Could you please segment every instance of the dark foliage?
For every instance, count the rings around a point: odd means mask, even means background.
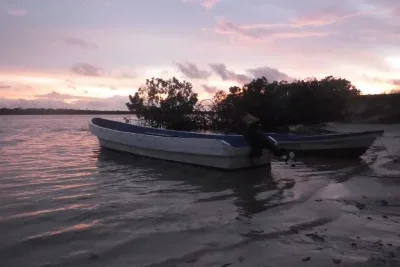
[[[145,87],[139,89],[134,96],[129,96],[130,101],[127,104],[128,109],[135,113],[139,120],[143,120],[147,124],[152,127],[180,130],[195,130],[201,127],[200,117],[196,113],[196,105],[198,101],[197,94],[192,91],[192,84],[185,81],[182,82],[174,77],[172,79],[166,80],[158,78],[147,79]]]
[[[181,82],[174,78],[169,80],[155,79],[147,80],[145,88],[140,88],[134,96],[130,96],[130,102],[126,104],[130,110],[136,113],[138,118],[144,121],[151,126],[179,130],[210,130],[222,132],[241,133],[241,119],[245,111],[259,118],[264,130],[278,130],[290,124],[302,124],[306,125],[317,124],[330,121],[339,121],[344,119],[347,115],[348,106],[360,92],[349,80],[329,76],[320,80],[313,78],[291,82],[281,81],[270,82],[264,77],[255,79],[241,88],[236,86],[229,88],[229,92],[220,91],[215,94],[212,107],[205,113],[198,101],[197,94],[192,92],[192,85],[185,81]]]
[[[354,98],[356,96],[360,95],[360,91],[347,80],[330,76],[320,80],[313,78],[305,80],[299,80],[289,83],[285,81],[276,81],[270,82],[264,77],[254,80],[242,88],[236,87],[231,87],[226,97],[221,97],[224,92],[218,92],[216,96],[216,111],[218,115],[219,128],[231,132],[240,132],[240,127],[238,123],[244,112],[248,112],[253,115],[259,118],[264,130],[277,130],[288,125],[299,124],[309,125],[332,121],[338,121],[343,120],[346,116],[347,107]]]

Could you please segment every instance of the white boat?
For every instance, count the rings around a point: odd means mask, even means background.
[[[259,158],[249,158],[250,148],[242,135],[230,135],[208,134],[166,130],[147,127],[99,118],[92,118],[89,123],[89,129],[92,134],[98,138],[100,146],[110,149],[127,152],[143,156],[178,162],[230,170],[240,169],[249,167],[271,165],[271,153],[267,150],[263,150],[263,155]]]

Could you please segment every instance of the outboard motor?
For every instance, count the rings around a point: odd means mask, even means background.
[[[294,152],[290,152],[287,156],[287,151],[279,146],[276,140],[269,136],[266,137],[262,131],[259,123],[259,119],[245,112],[243,119],[245,126],[244,134],[243,135],[245,139],[248,143],[251,149],[250,157],[261,157],[263,148],[270,150],[275,156],[280,157],[287,162],[293,160],[295,156]]]

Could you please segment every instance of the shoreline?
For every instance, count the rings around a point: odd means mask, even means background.
[[[12,109],[2,108],[0,111],[0,116],[3,115],[93,115],[97,114],[112,115],[135,115],[131,111],[119,110],[90,110],[68,109],[53,109],[35,108],[21,109],[15,108],[17,109]]]

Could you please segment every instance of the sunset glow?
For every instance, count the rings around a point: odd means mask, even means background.
[[[400,71],[400,57],[389,57],[388,56],[387,61],[390,65],[392,67],[396,69],[399,69]]]
[[[399,89],[400,65],[400,36],[398,30],[400,22],[398,1],[359,0],[327,1],[308,0],[302,1],[280,1],[212,0],[173,0],[165,1],[149,0],[140,2],[127,0],[101,1],[15,1],[8,0],[0,2],[0,32],[2,39],[0,46],[0,107],[64,107],[126,110],[125,103],[129,94],[134,94],[139,87],[145,84],[147,78],[155,77],[168,78],[174,77],[192,82],[201,99],[211,98],[217,89],[227,90],[230,86],[242,84],[256,77],[266,76],[270,80],[289,80],[332,75],[350,80],[365,94],[374,94]]]

